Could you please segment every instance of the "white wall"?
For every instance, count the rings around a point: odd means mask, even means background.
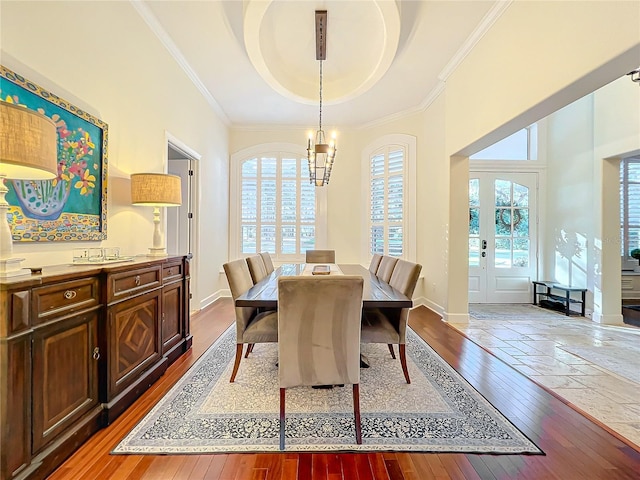
[[[619,310],[620,300],[619,177],[619,159],[640,150],[640,88],[625,76],[547,117],[548,132],[546,153],[548,159],[547,218],[543,218],[548,234],[544,241],[547,254],[544,269],[544,277],[575,286],[588,287],[587,310],[594,310],[593,319],[603,323],[618,323],[622,321]]]
[[[547,122],[547,158],[548,174],[547,181],[546,216],[539,220],[545,223],[547,238],[543,240],[546,254],[541,278],[553,280],[566,285],[589,288],[593,292],[593,274],[588,280],[588,269],[589,249],[594,243],[593,233],[595,220],[593,215],[592,200],[594,196],[593,159],[593,95],[589,95],[573,103],[548,117]]]
[[[164,172],[167,167],[166,131],[203,156],[200,165],[200,211],[207,220],[199,223],[201,247],[194,260],[194,273],[192,310],[199,308],[219,290],[218,278],[211,279],[207,272],[216,271],[226,259],[227,243],[228,179],[228,129],[216,116],[201,95],[128,2],[4,2],[0,3],[1,60],[2,64],[103,120],[109,125],[108,203],[107,239],[101,245],[120,246],[124,254],[145,254],[151,243],[153,229],[151,208],[130,206],[129,175],[136,172]],[[98,246],[98,242],[75,243],[14,243],[14,255],[26,258],[25,265],[47,265],[70,261],[72,248],[83,246]]]

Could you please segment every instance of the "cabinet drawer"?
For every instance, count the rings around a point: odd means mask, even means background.
[[[107,289],[108,303],[125,298],[150,289],[161,286],[162,282],[161,264],[148,267],[110,274],[107,280]]]
[[[47,321],[53,317],[65,315],[83,309],[99,305],[100,296],[99,293],[99,284],[97,276],[73,281],[65,282],[33,289],[32,302],[33,324],[37,325]]]
[[[175,264],[163,265],[163,281],[165,282],[177,279],[183,276],[183,263],[173,263]]]

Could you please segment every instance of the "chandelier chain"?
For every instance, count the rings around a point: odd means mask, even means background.
[[[322,65],[323,63],[321,59],[320,61],[320,72],[319,93],[319,130],[322,131],[322,88],[323,74]]]

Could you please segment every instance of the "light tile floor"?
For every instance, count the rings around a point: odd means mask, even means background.
[[[629,326],[603,326],[583,317],[568,317],[562,314],[530,305],[471,304],[470,309],[470,320],[468,324],[451,324],[474,342],[486,348],[498,357],[539,384],[549,389],[640,447],[640,328]]]

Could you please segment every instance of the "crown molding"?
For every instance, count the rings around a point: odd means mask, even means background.
[[[490,29],[493,25],[501,16],[511,4],[514,0],[498,0],[494,4],[471,34],[470,34],[462,45],[443,69],[438,76],[441,81],[446,82],[449,77],[462,62],[475,46]]]
[[[194,70],[190,65],[180,50],[168,34],[148,7],[140,0],[129,0],[133,7],[157,37],[194,85],[200,92],[222,121],[226,126],[230,126],[230,121],[227,115],[200,79]]]
[[[514,0],[498,0],[494,4],[471,34],[467,38],[460,48],[456,52],[438,75],[439,82],[427,95],[423,101],[416,107],[404,110],[382,118],[363,124],[357,128],[360,130],[383,125],[417,113],[425,111],[445,90],[446,82],[449,77],[457,68],[480,40],[485,35],[511,4]]]

